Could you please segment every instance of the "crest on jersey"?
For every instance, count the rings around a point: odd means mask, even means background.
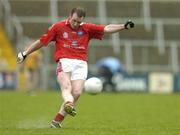
[[[68,33],[66,32],[64,32],[63,35],[64,38],[68,38]]]
[[[83,31],[79,31],[76,33],[80,36],[84,35],[83,34]]]

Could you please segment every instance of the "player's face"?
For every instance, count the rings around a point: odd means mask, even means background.
[[[84,18],[85,17],[78,17],[78,16],[75,12],[70,18],[69,22],[70,20],[70,24],[73,29],[77,29],[82,22]]]

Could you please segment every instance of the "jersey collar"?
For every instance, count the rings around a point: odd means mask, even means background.
[[[65,25],[70,25],[69,19],[68,17],[65,21]]]

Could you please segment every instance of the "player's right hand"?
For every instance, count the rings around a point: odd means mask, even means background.
[[[17,62],[18,64],[23,62],[25,60],[26,56],[27,56],[25,52],[19,52],[17,56]]]

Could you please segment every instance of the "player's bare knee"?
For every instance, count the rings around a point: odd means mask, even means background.
[[[62,91],[71,91],[72,88],[71,83],[67,82],[68,83],[64,83],[63,86],[61,86]]]
[[[82,91],[78,90],[73,90],[72,94],[76,96],[80,96],[82,93]]]

